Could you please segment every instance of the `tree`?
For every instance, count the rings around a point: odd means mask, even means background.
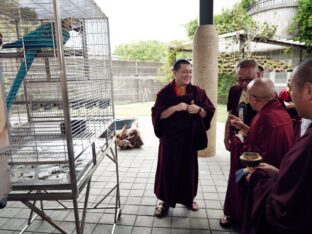
[[[298,7],[296,15],[295,15],[293,24],[290,26],[290,30],[288,31],[294,35],[294,39],[297,40],[304,42],[308,48],[308,50],[311,54],[312,50],[312,14],[311,16],[312,8],[312,1],[310,0],[299,0],[298,3]]]
[[[276,31],[276,25],[271,25],[267,23],[259,23],[252,19],[242,5],[245,5],[253,2],[253,0],[248,0],[235,4],[232,8],[221,11],[222,13],[214,17],[214,21],[216,26],[216,28],[219,34],[224,34],[242,30],[244,31],[246,36],[242,46],[245,52],[244,57],[250,57],[250,43],[255,37],[259,37],[265,40],[265,38],[272,38]],[[197,27],[197,20],[193,20],[184,25],[186,30],[190,40],[193,36]]]
[[[240,4],[243,9],[247,11],[250,4],[251,4],[257,1],[255,0],[241,0]]]
[[[134,43],[120,44],[122,45],[117,46],[115,50],[114,49],[114,54],[119,56],[123,59],[128,60],[151,61],[158,62],[165,62],[167,56],[168,50],[168,44],[162,42],[151,40],[148,41],[142,41]]]

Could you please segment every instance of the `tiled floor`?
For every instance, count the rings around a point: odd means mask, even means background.
[[[122,214],[116,226],[114,233],[122,234],[127,233],[151,234],[184,233],[239,233],[239,228],[228,229],[224,229],[219,226],[219,218],[222,217],[222,207],[226,190],[229,167],[229,155],[224,149],[222,142],[222,136],[224,125],[218,124],[217,156],[206,158],[199,158],[199,175],[200,179],[199,183],[198,194],[196,200],[201,208],[196,212],[191,211],[179,204],[175,209],[170,209],[169,215],[165,218],[159,219],[153,216],[154,208],[157,203],[157,200],[153,192],[154,178],[157,160],[158,140],[154,135],[151,123],[149,117],[139,117],[139,127],[142,133],[144,146],[140,149],[125,151],[118,151]],[[0,234],[13,233],[18,233],[25,226],[30,211],[20,202],[10,202],[6,208],[0,211]],[[107,191],[114,186],[116,180],[113,163],[109,161],[104,161],[95,173],[91,184],[90,201],[95,203],[100,200]],[[99,209],[95,210],[89,210],[86,218],[85,233],[110,233],[113,226],[113,210],[106,210]],[[46,212],[63,228],[69,233],[75,233],[75,228],[73,212],[69,211],[50,211]],[[45,221],[38,218],[28,227],[25,233],[59,233],[54,228]],[[104,204],[112,204],[114,201],[114,196],[110,196],[104,202]],[[44,207],[57,204],[55,202],[46,202]],[[79,200],[82,205],[83,199],[83,195]]]

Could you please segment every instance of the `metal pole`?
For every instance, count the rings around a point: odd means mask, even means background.
[[[200,6],[199,21],[199,25],[212,25],[213,23],[213,0],[200,0]]]
[[[73,141],[71,125],[71,121],[68,100],[68,93],[65,62],[63,43],[63,36],[62,32],[63,32],[59,6],[58,4],[58,0],[53,0],[53,14],[55,22],[55,30],[56,46],[59,64],[60,74],[60,80],[63,109],[64,117],[64,121],[66,132],[65,131],[67,141],[68,159],[69,163],[70,175],[72,194],[73,203],[76,228],[76,233],[81,233],[80,231],[79,216],[77,200],[78,194],[77,183],[75,169],[75,161],[73,147]]]

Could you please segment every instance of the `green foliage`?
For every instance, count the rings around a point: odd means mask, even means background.
[[[114,54],[115,54],[121,57],[122,59],[127,60],[151,61],[158,62],[164,62],[168,52],[168,47],[167,43],[160,42],[158,41],[150,40],[148,41],[141,41],[136,43],[132,43],[122,44],[116,47]]]
[[[271,25],[266,22],[262,24],[258,23],[251,18],[248,14],[244,5],[248,4],[253,2],[255,0],[246,0],[236,4],[230,9],[223,10],[221,14],[215,16],[214,20],[218,33],[221,34],[229,33],[242,30],[247,34],[247,40],[252,40],[256,36],[263,38],[272,38],[276,31],[276,25]],[[185,24],[185,28],[187,32],[188,38],[192,39],[195,33],[197,26],[197,18]]]
[[[170,48],[168,53],[167,54],[166,61],[162,67],[161,68],[157,78],[159,81],[165,84],[169,82],[172,78],[172,67],[175,61],[179,59],[191,59],[191,55],[192,56],[190,52],[182,52],[181,50],[183,47],[183,42],[181,41],[173,41]]]
[[[257,1],[255,0],[241,0],[240,4],[242,8],[246,11],[248,10],[248,6],[253,3]]]
[[[229,89],[229,88],[235,84],[236,84],[235,75],[234,73],[230,74],[219,74],[218,81],[218,103],[225,104],[227,101],[227,97]]]
[[[193,19],[195,20],[192,20],[185,24],[184,26],[187,32],[187,35],[190,40],[193,39],[195,32],[198,26],[198,19]]]
[[[308,46],[308,50],[311,54],[312,50],[312,14],[311,16],[312,8],[312,1],[310,0],[298,0],[298,7],[296,15],[295,15],[293,24],[290,26],[290,30],[289,31],[295,36],[295,40],[298,40],[304,42]]]

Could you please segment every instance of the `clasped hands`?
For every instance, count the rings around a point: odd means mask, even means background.
[[[176,105],[176,111],[186,111],[190,114],[198,114],[200,111],[201,109],[202,108],[194,104],[187,104],[183,102],[182,102]]]

